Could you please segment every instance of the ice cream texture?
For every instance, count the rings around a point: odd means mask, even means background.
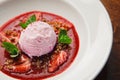
[[[24,53],[28,55],[29,57],[38,56],[38,57],[42,55],[47,54],[52,51],[56,43],[56,33],[55,33],[53,28],[48,24],[44,22],[39,21],[35,21],[37,22],[34,22],[28,25],[26,29],[22,31],[20,36],[19,43],[20,47]]]

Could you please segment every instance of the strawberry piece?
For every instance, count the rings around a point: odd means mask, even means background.
[[[60,66],[65,62],[66,62],[68,56],[66,52],[64,51],[60,51],[60,53],[56,54],[53,55],[51,61],[50,59],[50,63],[48,67],[48,72],[52,72],[56,71],[59,67]]]
[[[11,72],[18,73],[23,73],[29,71],[31,68],[31,64],[28,63],[30,62],[25,62],[24,64],[12,66],[12,68]]]
[[[36,19],[37,21],[41,20],[41,13],[35,13]]]
[[[27,56],[22,54],[19,60],[13,63],[14,64],[9,64],[3,67],[7,70],[7,71],[15,73],[24,73],[30,70],[31,68],[31,63],[29,57],[27,57]]]
[[[11,33],[12,35],[6,36],[6,32],[2,32],[0,33],[0,40],[2,42],[6,41],[6,42],[10,42],[13,43],[15,46],[18,42],[19,41],[19,34],[17,34],[17,36],[14,36],[15,35],[15,32],[13,30],[12,33]],[[13,33],[13,34],[12,33]]]
[[[0,40],[1,42],[5,41],[10,42],[9,38],[8,38],[2,33],[0,33]]]

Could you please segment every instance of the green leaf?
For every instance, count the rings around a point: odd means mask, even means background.
[[[67,34],[67,31],[63,29],[61,29],[59,34],[58,37],[58,42],[60,43],[69,44],[73,41],[72,40]]]
[[[24,30],[27,26],[25,23],[21,22],[20,25]]]
[[[2,42],[2,46],[6,49],[6,52],[7,50],[12,58],[13,58],[18,56],[19,54],[19,50],[16,46],[11,43],[7,42]]]
[[[31,25],[31,23],[36,21],[36,17],[37,16],[34,15],[30,16],[30,17],[25,23],[21,22],[20,25],[24,30],[30,23]]]
[[[35,22],[36,20],[36,16],[34,15],[32,15],[28,20],[29,23]]]

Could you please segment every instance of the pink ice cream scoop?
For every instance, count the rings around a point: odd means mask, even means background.
[[[30,57],[35,56],[40,56],[46,54],[47,54],[51,51],[52,51],[56,43],[56,34],[53,29],[50,25],[44,22],[38,21],[36,22],[31,23],[33,24],[29,24],[27,28],[21,32],[20,38],[19,41],[20,47],[25,54],[26,54]]]

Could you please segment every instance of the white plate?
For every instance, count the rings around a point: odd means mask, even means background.
[[[112,39],[113,35],[112,32],[112,28],[109,17],[105,9],[99,0],[90,0],[92,1],[86,0],[0,0],[0,25],[4,24],[7,21],[12,18],[22,13],[35,10],[44,11],[54,13],[56,14],[64,17],[70,21],[74,24],[77,31],[79,35],[80,41],[80,48],[77,56],[71,66],[66,70],[60,74],[56,76],[49,78],[45,79],[48,80],[90,80],[95,78],[102,68],[107,60],[109,55],[112,43]],[[15,79],[8,76],[7,76],[1,72],[0,73],[0,79],[5,80],[13,80]]]

